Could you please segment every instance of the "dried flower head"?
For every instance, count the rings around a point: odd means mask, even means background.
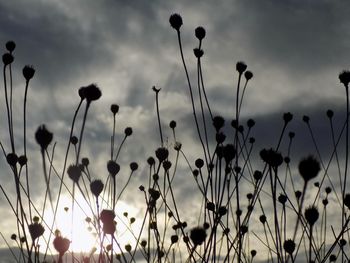
[[[24,66],[24,67],[22,71],[23,75],[27,82],[31,79],[32,79],[35,73],[35,68],[34,70],[33,66],[29,65],[28,65]]]
[[[320,165],[318,161],[312,156],[309,156],[301,160],[298,167],[300,175],[301,175],[305,182],[307,182],[317,176],[320,170]]]
[[[311,206],[307,208],[306,208],[304,213],[306,221],[308,222],[310,226],[313,226],[316,222],[318,220],[319,214],[318,210],[315,206]]]
[[[110,109],[114,116],[115,115],[117,114],[119,110],[119,106],[116,104],[112,104],[110,107]]]
[[[240,61],[236,63],[236,70],[240,73],[238,74],[243,74],[243,73],[247,68],[247,66],[244,62]]]
[[[196,158],[195,165],[198,169],[200,169],[204,166],[204,162],[203,159],[199,158],[197,160]]]
[[[59,235],[58,235],[54,238],[53,243],[53,245],[56,250],[59,254],[61,256],[63,256],[69,248],[70,244],[70,240],[66,238],[63,238]]]
[[[181,26],[182,26],[183,23],[182,18],[179,14],[175,13],[170,16],[169,21],[170,25],[176,30],[179,31]]]
[[[51,142],[53,138],[53,134],[49,131],[46,129],[45,125],[40,125],[42,126],[39,126],[35,134],[35,138],[37,142],[40,146],[42,151],[44,151],[46,150],[48,146]]]
[[[206,30],[202,27],[200,26],[196,28],[195,31],[195,35],[198,39],[200,42],[203,38],[204,40],[204,38],[206,34]]]
[[[2,60],[5,66],[9,65],[10,64],[14,61],[14,59],[13,55],[9,53],[5,53],[4,55],[3,53]]]
[[[73,164],[68,167],[67,172],[69,177],[74,183],[78,183],[79,180],[81,176],[82,172],[79,166]]]
[[[93,101],[98,100],[101,96],[102,94],[100,90],[96,84],[91,84],[83,88],[82,90],[83,94],[83,96],[89,103]]]
[[[215,116],[213,119],[213,125],[215,128],[217,132],[224,126],[225,122],[224,118],[220,116]]]
[[[29,232],[33,241],[40,237],[41,236],[42,236],[45,230],[43,226],[42,225],[42,224],[36,222],[34,223],[33,223],[28,226],[29,230]]]
[[[120,165],[113,160],[109,160],[111,161],[108,161],[107,165],[107,169],[111,176],[112,175],[114,178],[117,175],[120,169]]]
[[[152,156],[148,158],[147,161],[148,165],[153,166],[155,163],[155,161],[153,157]]]
[[[161,162],[167,159],[169,154],[169,153],[168,149],[164,147],[159,147],[161,148],[158,148],[155,152],[156,157],[158,158],[159,162]]]
[[[104,185],[101,180],[95,180],[90,183],[90,189],[94,196],[95,194],[96,198],[100,195],[103,190],[104,186]]]
[[[23,166],[27,164],[27,160],[28,161],[26,156],[24,155],[22,155],[18,157],[18,162],[20,166]]]
[[[136,162],[132,162],[131,161],[130,166],[131,171],[136,171],[138,168],[138,164]]]
[[[108,223],[113,222],[116,215],[115,214],[113,210],[109,210],[105,209],[101,211],[100,215],[100,219],[104,224]]]
[[[193,51],[196,58],[200,58],[204,55],[204,51],[203,50],[198,48],[194,48]]]
[[[78,142],[78,138],[76,136],[72,136],[70,139],[70,143],[74,145],[76,145]]]
[[[7,50],[11,53],[13,52],[16,46],[15,42],[13,41],[8,41],[5,45]]]
[[[293,118],[293,115],[289,112],[285,113],[284,112],[283,119],[285,123],[289,123]]]
[[[254,74],[250,71],[246,71],[244,74],[244,75],[246,79],[246,81],[250,81],[248,80],[252,79],[253,75]]]
[[[14,153],[9,153],[8,155],[7,153],[6,159],[8,164],[13,167],[16,166],[18,159],[17,155]]]
[[[328,118],[332,119],[334,115],[334,112],[330,109],[328,109],[326,113],[326,114]]]
[[[131,136],[133,132],[132,128],[130,127],[126,127],[124,131],[126,137],[129,136]]]
[[[339,75],[339,79],[342,84],[344,84],[345,88],[346,86],[347,88],[350,81],[350,71],[348,70],[343,70]]]
[[[205,240],[207,235],[205,229],[202,227],[196,227],[192,229],[191,228],[190,234],[190,238],[194,245],[197,246],[202,244]]]
[[[292,254],[294,251],[296,246],[294,241],[290,239],[286,240],[285,240],[283,244],[283,247],[286,252],[290,255],[292,255]]]
[[[276,167],[280,166],[283,162],[283,158],[282,155],[278,152],[272,149],[266,150],[267,149],[262,149],[264,150],[260,151],[260,156],[264,162],[265,162],[272,167],[278,168]]]
[[[175,129],[176,127],[176,121],[172,120],[171,122],[170,120],[169,126],[171,129]]]

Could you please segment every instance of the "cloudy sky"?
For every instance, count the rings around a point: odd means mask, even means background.
[[[31,167],[40,167],[40,156],[33,135],[38,125],[45,123],[54,134],[57,145],[57,168],[63,167],[59,157],[64,151],[74,110],[79,101],[78,88],[95,82],[102,91],[102,98],[92,105],[89,115],[82,155],[90,158],[91,165],[96,177],[104,179],[106,175],[100,171],[108,159],[112,120],[109,105],[115,103],[121,107],[117,117],[117,132],[119,143],[123,136],[124,127],[131,126],[134,132],[121,156],[121,162],[137,161],[140,165],[138,173],[131,183],[132,193],[126,193],[126,200],[137,192],[137,188],[146,172],[145,161],[159,145],[153,86],[160,88],[160,110],[166,136],[172,137],[167,123],[174,118],[178,124],[178,136],[193,163],[198,143],[194,138],[195,132],[185,75],[181,63],[176,34],[169,24],[169,16],[173,13],[180,13],[184,21],[181,30],[184,50],[191,77],[195,83],[196,62],[192,50],[197,44],[193,30],[198,26],[203,26],[207,33],[203,43],[203,69],[207,92],[215,114],[219,114],[230,120],[234,115],[235,86],[237,81],[235,66],[237,61],[245,61],[254,75],[247,90],[242,112],[243,119],[254,118],[257,124],[254,134],[262,147],[275,146],[282,124],[282,114],[289,111],[294,114],[293,128],[296,133],[296,163],[302,156],[316,152],[301,118],[305,114],[309,115],[316,130],[321,152],[329,159],[329,129],[325,113],[328,108],[334,109],[339,125],[344,119],[345,92],[338,79],[338,75],[341,70],[349,68],[350,47],[349,18],[350,4],[346,1],[281,1],[277,0],[255,1],[173,1],[61,0],[57,1],[23,0],[8,1],[0,0],[0,44],[5,52],[5,44],[9,39],[16,42],[14,69],[14,103],[17,146],[21,152],[21,117],[24,82],[21,72],[23,65],[34,65],[36,73],[30,84],[28,104],[28,130]],[[10,146],[6,132],[5,103],[1,96],[1,141],[8,152]],[[6,167],[0,174],[1,185],[7,186],[11,197],[12,180]],[[184,176],[183,180],[189,180],[177,193],[185,199],[193,181]],[[1,194],[0,212],[7,214],[8,208]],[[0,229],[7,237],[11,231],[2,230],[9,222],[5,220],[0,223]],[[130,201],[136,208],[142,200],[141,196]],[[41,172],[33,172],[33,180],[41,179]],[[2,158],[1,167],[7,166]],[[40,199],[40,195],[32,197]]]

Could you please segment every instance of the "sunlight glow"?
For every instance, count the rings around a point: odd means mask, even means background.
[[[74,206],[73,219],[72,218],[72,202],[70,197],[66,196],[62,196],[60,201],[53,231],[57,229],[61,232],[62,237],[68,238],[71,242],[69,251],[88,253],[98,246],[98,236],[94,226],[91,208],[87,204],[82,197],[78,197]],[[141,228],[142,220],[137,218],[138,213],[138,209],[129,205],[122,201],[118,201],[116,208],[116,212],[117,230],[115,235],[118,242],[122,249],[127,243],[133,246],[136,244],[136,240],[131,231],[137,236]],[[47,209],[44,217],[47,224],[51,226],[53,217],[51,209]],[[48,240],[49,232],[45,226],[45,239]],[[52,245],[53,236],[52,236],[50,245],[52,252],[56,253]],[[116,244],[113,249],[116,251],[121,251]],[[135,222],[130,225],[130,219],[135,217]],[[45,246],[45,241],[41,239],[43,249]],[[88,218],[92,218],[90,223]],[[107,237],[109,241],[111,237]]]

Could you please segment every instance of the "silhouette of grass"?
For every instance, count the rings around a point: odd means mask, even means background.
[[[244,120],[241,115],[245,94],[254,75],[242,60],[236,63],[237,79],[233,98],[234,110],[229,121],[215,113],[206,91],[202,68],[203,47],[206,31],[202,26],[195,29],[198,46],[193,49],[197,62],[196,91],[187,68],[181,36],[183,21],[179,14],[172,14],[169,20],[171,27],[175,30],[185,76],[196,134],[192,141],[194,145],[200,143],[200,150],[194,159],[187,156],[186,151],[191,145],[182,145],[176,135],[182,132],[173,119],[169,124],[173,142],[166,141],[159,108],[161,89],[154,88],[157,119],[160,141],[154,152],[142,166],[147,168],[147,185],[140,185],[138,194],[144,195],[143,218],[135,218],[125,211],[122,216],[117,214],[116,208],[123,194],[129,189],[130,182],[140,165],[132,160],[129,166],[129,174],[124,185],[119,184],[118,178],[121,167],[118,161],[129,137],[134,133],[131,127],[126,127],[117,148],[116,123],[119,106],[113,103],[110,108],[113,119],[113,128],[110,140],[110,159],[106,161],[106,180],[94,179],[89,169],[90,159],[81,157],[83,146],[89,143],[84,137],[89,110],[102,95],[97,85],[91,84],[80,88],[78,92],[80,100],[73,116],[61,170],[54,162],[55,144],[52,143],[54,134],[43,125],[39,126],[35,134],[35,139],[40,149],[45,187],[43,206],[33,203],[31,192],[39,190],[29,186],[28,161],[32,159],[27,150],[27,97],[30,92],[30,80],[34,77],[35,69],[31,66],[24,66],[25,90],[23,104],[23,155],[19,155],[13,122],[12,70],[11,66],[14,60],[15,43],[11,41],[6,43],[7,52],[2,57],[3,62],[4,94],[7,119],[8,146],[0,142],[1,149],[12,173],[16,194],[16,200],[11,200],[8,190],[0,184],[0,189],[12,211],[16,224],[12,235],[8,238],[0,233],[16,262],[137,262],[142,258],[146,262],[250,262],[263,259],[267,262],[322,262],[349,261],[349,223],[350,195],[347,191],[349,119],[349,102],[348,85],[350,81],[350,71],[340,72],[339,79],[346,91],[346,114],[343,126],[337,131],[333,125],[333,110],[326,111],[330,127],[331,155],[328,160],[321,156],[316,136],[308,116],[303,117],[314,148],[315,155],[300,153],[298,165],[291,158],[295,133],[287,130],[293,119],[293,113],[284,112],[281,119],[282,127],[273,147],[256,150],[255,138],[250,136],[256,127],[254,119]],[[198,218],[189,223],[184,220],[193,211],[183,211],[184,201],[178,194],[174,180],[179,170],[190,173],[201,202],[197,209]],[[88,205],[85,222],[95,237],[96,247],[91,248],[91,253],[79,254],[70,247],[75,229],[74,222],[77,207],[82,208],[83,203]],[[67,190],[70,200],[71,220],[67,220],[71,230],[70,236],[64,236],[56,226],[63,189]],[[122,234],[116,228],[122,224],[131,237],[129,244],[121,244]],[[59,179],[58,195],[52,195],[52,181],[54,177]],[[47,198],[53,217],[52,221],[47,219]],[[329,176],[331,166],[335,167],[339,177]],[[76,128],[79,112],[83,114],[80,129]],[[262,161],[262,165],[252,157],[257,151]],[[17,247],[21,253],[17,256],[12,247]],[[288,144],[285,152],[280,145],[284,143]],[[278,127],[271,127],[271,132],[278,131]],[[137,230],[134,226],[138,220],[140,226]],[[344,150],[338,146],[345,143]],[[300,181],[303,188],[298,189]],[[340,159],[344,153],[345,160]]]

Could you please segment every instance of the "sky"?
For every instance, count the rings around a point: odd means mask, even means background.
[[[28,103],[28,145],[31,155],[31,167],[41,167],[39,148],[34,141],[34,132],[40,124],[45,123],[57,142],[57,166],[62,167],[62,155],[64,151],[74,110],[79,102],[78,89],[91,83],[96,83],[102,91],[102,98],[92,105],[88,118],[82,155],[90,158],[91,168],[97,178],[105,178],[104,167],[109,154],[109,146],[112,129],[112,116],[108,108],[113,102],[121,106],[117,118],[117,141],[121,141],[125,127],[130,126],[134,131],[121,155],[121,162],[126,165],[133,161],[139,162],[140,168],[130,184],[132,191],[125,194],[124,201],[137,208],[143,198],[136,190],[147,174],[146,160],[160,144],[157,127],[155,96],[151,86],[161,88],[159,95],[161,116],[164,132],[170,141],[171,132],[167,125],[171,119],[178,122],[177,135],[193,163],[198,152],[198,142],[194,143],[195,130],[186,80],[177,43],[176,31],[170,27],[168,20],[172,13],[179,13],[183,19],[181,30],[185,57],[194,83],[196,78],[196,61],[192,50],[198,44],[193,31],[198,25],[206,28],[206,36],[203,42],[203,73],[208,96],[216,115],[221,115],[230,120],[234,115],[235,86],[237,82],[236,61],[244,61],[254,74],[246,92],[241,115],[243,119],[254,118],[257,124],[255,132],[260,147],[271,147],[276,144],[284,112],[293,112],[294,118],[291,129],[296,132],[295,163],[303,156],[316,153],[301,117],[305,114],[310,115],[312,124],[317,132],[321,155],[329,157],[329,129],[325,113],[327,109],[333,109],[337,118],[336,128],[344,121],[345,91],[338,79],[339,72],[349,68],[350,45],[349,20],[350,3],[346,1],[294,1],[290,0],[242,1],[172,1],[62,0],[58,1],[20,0],[10,1],[0,0],[0,44],[5,52],[5,43],[9,40],[16,41],[15,60],[13,65],[14,85],[15,132],[19,150],[22,141],[21,117],[24,82],[21,72],[24,65],[32,65],[37,70],[30,84]],[[183,175],[176,183],[183,186],[176,192],[187,208],[195,205],[189,198],[193,184]],[[0,139],[7,151],[10,145],[7,138],[4,99],[2,95],[0,101],[3,108],[0,115],[2,121]],[[4,169],[0,176],[1,183],[11,193],[12,182],[9,178],[9,170]],[[0,229],[6,237],[10,234],[6,227],[11,221],[10,217],[0,223]],[[8,206],[0,195],[2,214],[9,215]],[[33,182],[41,179],[42,174],[33,168]],[[128,172],[127,167],[122,170],[124,176],[119,180],[125,183]],[[33,198],[40,200],[40,191],[35,191]],[[0,166],[7,167],[3,157]]]

